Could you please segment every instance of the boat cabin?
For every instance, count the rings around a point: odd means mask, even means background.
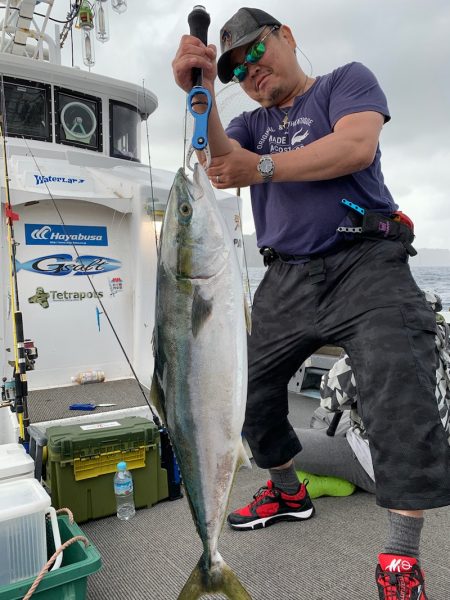
[[[157,243],[162,217],[174,176],[173,172],[152,168],[141,162],[141,125],[158,106],[156,96],[150,91],[129,83],[74,68],[4,53],[0,66],[0,85],[10,196],[12,208],[19,218],[14,224],[17,279],[25,336],[34,341],[39,353],[35,368],[27,374],[31,390],[72,384],[72,377],[79,372],[102,369],[107,380],[131,377],[131,370],[105,314],[110,317],[122,345],[142,382],[149,387],[153,368],[151,341],[153,326]],[[7,362],[13,359],[7,233],[3,222],[1,234],[0,281],[0,346],[10,350],[1,354],[0,374],[9,376],[11,368]],[[235,196],[219,192],[217,196],[237,247],[241,246],[238,203]],[[3,150],[1,146],[0,179],[3,188]]]
[[[64,145],[94,152],[114,158],[141,162],[141,124],[157,107],[157,100],[153,93],[137,86],[81,70],[10,55],[3,55],[0,68],[1,84],[0,93],[5,115],[6,136]]]

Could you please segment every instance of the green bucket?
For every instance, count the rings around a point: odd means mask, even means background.
[[[101,566],[101,558],[97,549],[91,544],[86,548],[82,542],[77,541],[71,544],[63,553],[63,560],[61,565],[58,569],[48,572],[41,581],[33,595],[31,600],[85,600],[86,596],[88,576],[100,570]],[[0,600],[22,600],[36,578],[32,577],[22,581],[0,587]],[[83,532],[76,523],[70,524],[68,516],[58,516],[58,523],[62,543],[78,535],[84,536]]]

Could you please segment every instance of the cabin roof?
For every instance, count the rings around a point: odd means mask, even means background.
[[[158,105],[158,100],[155,94],[142,86],[79,69],[79,68],[53,64],[48,62],[10,54],[2,53],[0,68],[2,75],[46,83],[86,93],[105,96],[138,107],[140,113],[146,118],[155,111]]]

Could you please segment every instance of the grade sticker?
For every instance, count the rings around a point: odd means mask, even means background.
[[[89,425],[79,426],[83,430],[89,430],[102,429],[112,427],[118,427],[122,425],[118,422],[105,422],[103,423],[97,423]]]

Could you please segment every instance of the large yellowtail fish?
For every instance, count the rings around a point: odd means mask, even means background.
[[[152,385],[152,399],[165,420],[179,465],[194,521],[203,545],[203,554],[179,595],[179,600],[195,600],[208,593],[222,593],[232,600],[251,600],[250,596],[218,552],[218,540],[224,521],[235,472],[243,462],[249,463],[242,443],[241,432],[244,418],[247,384],[246,324],[242,276],[232,241],[217,204],[212,187],[202,167],[196,163],[192,184],[181,169],[177,173],[170,193],[161,234],[157,278],[157,291],[154,340],[155,368]]]

